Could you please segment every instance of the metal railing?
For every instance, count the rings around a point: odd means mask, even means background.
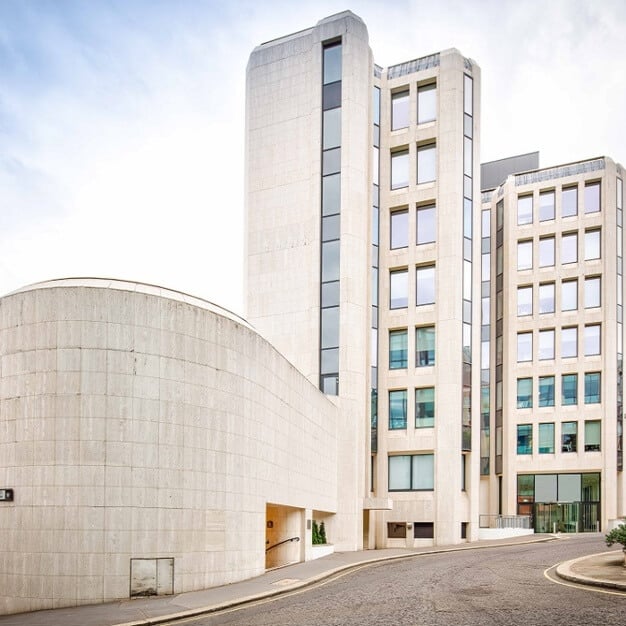
[[[508,528],[515,529],[532,529],[531,516],[527,515],[479,515],[479,528],[485,528],[504,529]]]
[[[275,548],[280,546],[281,545],[291,542],[299,542],[301,537],[297,536],[282,541],[267,547],[265,551],[266,553]]]

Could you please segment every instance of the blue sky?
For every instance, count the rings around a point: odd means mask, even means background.
[[[605,154],[626,164],[626,83],[624,76],[626,5],[622,0],[599,0],[593,3],[574,0],[376,1],[333,2],[175,0],[0,0],[0,294],[29,283],[64,276],[109,276],[155,283],[186,291],[243,313],[243,143],[245,68],[250,51],[261,42],[311,26],[324,16],[349,8],[366,21],[376,62],[386,66],[454,46],[477,61],[482,70],[482,161],[540,149],[542,166]]]

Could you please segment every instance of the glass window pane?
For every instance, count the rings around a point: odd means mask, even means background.
[[[333,174],[322,178],[322,211],[323,215],[328,215],[337,214],[340,212],[341,184],[340,174]]]
[[[402,330],[390,331],[389,336],[389,369],[399,369],[407,367],[408,349],[408,334],[406,329]]]
[[[518,333],[517,338],[517,361],[521,362],[532,361],[532,332],[527,332],[525,333]]]
[[[398,93],[392,94],[392,130],[395,130],[408,127],[409,125],[409,90]]]
[[[388,483],[390,491],[399,490],[410,490],[411,486],[411,457],[408,455],[403,455],[401,456],[391,456],[388,458],[389,478]]]
[[[517,380],[517,408],[532,408],[533,403],[532,398],[533,391],[532,390],[532,378],[521,378]]]
[[[321,314],[321,345],[322,349],[327,348],[339,347],[339,307],[328,308],[322,309]]]
[[[390,309],[405,308],[408,306],[408,270],[401,270],[399,271],[390,272]]]
[[[415,428],[433,427],[435,418],[435,392],[434,387],[430,387],[426,388],[419,388],[414,391],[416,395],[415,399],[416,405],[415,424]]]
[[[558,474],[558,502],[577,502],[581,500],[581,474]]]
[[[561,358],[571,358],[577,356],[577,327],[567,327],[561,329]]]
[[[490,279],[491,258],[491,254],[486,253],[481,255],[481,275],[482,281],[489,281]]]
[[[435,266],[423,266],[421,267],[417,267],[416,274],[416,304],[417,306],[435,303]]]
[[[324,216],[322,222],[322,241],[328,241],[340,238],[340,215]]]
[[[562,234],[561,245],[561,264],[576,263],[577,261],[577,233]]]
[[[406,247],[408,246],[408,210],[401,211],[396,211],[391,213],[391,248],[394,249]]]
[[[420,124],[436,120],[436,84],[418,86],[417,120],[417,123]]]
[[[327,349],[321,350],[321,374],[328,374],[335,373],[339,371],[339,352],[338,348],[333,348],[331,349]]]
[[[395,390],[393,391],[389,391],[389,429],[406,429],[407,423],[407,390]]]
[[[334,108],[341,107],[342,91],[342,85],[341,80],[337,82],[331,83],[323,86],[322,97],[322,109],[326,110]]]
[[[324,47],[324,61],[323,84],[327,84],[333,82],[341,80],[341,71],[342,65],[341,60],[342,48],[341,43]]]
[[[530,195],[518,197],[517,208],[517,213],[518,225],[530,224],[533,220],[533,197],[534,196]]]
[[[467,75],[464,75],[464,113],[469,115],[473,115],[473,81],[471,77]]]
[[[339,241],[331,241],[322,243],[322,282],[328,282],[330,281],[339,280],[340,243]]]
[[[578,212],[578,189],[575,185],[575,187],[564,188],[562,191],[562,217],[576,216]]]
[[[562,442],[561,440],[561,452],[577,452],[577,422],[563,422],[561,425]]]
[[[532,315],[533,311],[532,292],[532,286],[524,286],[522,287],[518,287],[517,292],[517,315],[520,316]]]
[[[555,376],[541,376],[539,379],[539,407],[554,406],[554,396]]]
[[[541,454],[554,454],[554,423],[540,423],[538,433],[539,438],[538,451]]]
[[[490,237],[491,219],[491,214],[489,209],[482,211],[482,224],[481,233],[482,237]]]
[[[538,356],[540,360],[547,360],[554,359],[554,332],[553,328],[548,330],[539,330],[539,351]]]
[[[395,189],[407,187],[409,183],[409,153],[407,149],[402,151],[391,153],[391,189]]]
[[[547,283],[539,285],[539,313],[542,314],[553,313],[555,309],[555,283]]]
[[[584,289],[585,287],[585,308],[594,308],[600,306],[601,295],[601,281],[600,277],[591,277],[585,279]]]
[[[539,240],[539,266],[544,267],[553,266],[555,262],[555,241],[554,237],[546,237]]]
[[[600,501],[600,474],[596,473],[581,474],[582,482],[582,500],[586,502],[595,501]]]
[[[421,454],[412,456],[412,490],[434,490],[434,454]]]
[[[601,375],[598,371],[593,373],[585,373],[585,404],[595,404],[601,402]]]
[[[585,232],[585,260],[591,260],[600,258],[600,230],[591,230]]]
[[[557,478],[556,474],[537,474],[535,477],[535,502],[557,502]]]
[[[417,184],[434,181],[436,177],[436,147],[434,143],[422,146],[418,146],[417,151]]]
[[[532,454],[532,424],[523,424],[517,426],[517,455],[528,455]]]
[[[324,150],[340,146],[341,142],[341,107],[324,111],[323,116],[323,148]]]
[[[419,207],[417,210],[417,236],[416,240],[418,245],[420,244],[431,243],[436,240],[436,227],[435,206],[428,206],[426,207]]]
[[[577,374],[566,374],[562,376],[562,405],[566,406],[571,405],[577,405]]]
[[[555,216],[555,194],[554,190],[550,191],[542,192],[541,191],[539,199],[539,217],[540,221],[554,220]]]
[[[585,422],[585,439],[584,448],[586,452],[593,451],[601,451],[601,424],[600,420],[590,420]]]
[[[341,168],[341,148],[335,148],[323,152],[322,161],[322,175],[325,176],[331,174],[335,174],[339,172]]]
[[[585,184],[584,198],[585,208],[585,214],[599,212],[600,210],[600,185],[599,181],[594,183]]]
[[[426,327],[420,327],[416,329],[416,367],[434,366],[435,362],[435,326],[428,326]]]
[[[531,269],[533,264],[532,251],[532,241],[520,241],[517,245],[517,269],[520,270]]]
[[[473,171],[473,143],[471,138],[464,137],[464,175],[471,178]]]
[[[575,310],[577,309],[577,300],[578,284],[577,280],[573,280],[569,281],[563,281],[562,283],[561,298],[562,296],[561,309],[562,311]]]
[[[584,326],[584,348],[585,356],[599,355],[601,353],[600,348],[600,325],[598,324]]]

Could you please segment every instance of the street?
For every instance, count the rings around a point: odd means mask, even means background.
[[[243,608],[184,621],[199,626],[229,625],[262,626],[430,625],[435,626],[489,625],[524,626],[588,626],[626,623],[626,594],[559,584],[546,578],[544,571],[562,561],[607,550],[601,534],[565,535],[559,541],[428,555],[396,562],[389,562],[363,568],[306,590]]]

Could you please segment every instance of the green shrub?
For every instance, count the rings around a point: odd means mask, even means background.
[[[312,544],[315,545],[320,544],[322,543],[320,535],[320,531],[317,523],[314,519],[312,525]]]
[[[610,547],[614,544],[621,544],[624,550],[626,550],[626,523],[621,523],[619,526],[611,530],[605,537],[606,545]]]
[[[327,543],[324,520],[322,521],[319,528],[319,534],[320,542],[321,544],[325,544]]]

